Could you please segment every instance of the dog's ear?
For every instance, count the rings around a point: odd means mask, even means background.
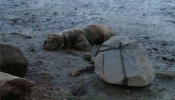
[[[63,36],[63,38],[64,42],[63,40],[64,44],[63,48],[70,48],[71,42],[70,44],[69,33],[68,32],[70,31],[64,31],[62,32]]]

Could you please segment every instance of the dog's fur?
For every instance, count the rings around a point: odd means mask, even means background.
[[[95,45],[101,44],[105,41],[109,39],[110,37],[115,35],[114,31],[110,28],[104,25],[100,25],[99,24],[95,25],[91,25],[84,28],[76,28],[61,32],[62,33],[53,33],[49,35],[47,40],[44,43],[44,49],[49,50],[54,50],[64,48],[73,48],[81,50],[85,50],[90,49],[93,44],[97,44]]]

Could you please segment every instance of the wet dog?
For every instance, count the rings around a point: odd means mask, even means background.
[[[65,48],[74,48],[80,50],[86,50],[91,48],[94,44],[99,45],[97,44],[102,44],[103,42],[107,40],[111,37],[115,35],[115,33],[111,28],[104,25],[96,24],[98,25],[92,25],[82,28],[75,28],[61,32],[62,33],[53,33],[49,35],[47,39],[44,43],[44,49],[49,50],[55,50]]]

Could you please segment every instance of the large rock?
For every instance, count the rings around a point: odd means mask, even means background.
[[[102,80],[106,82],[111,84],[115,84],[131,86],[144,86],[153,83],[154,79],[155,78],[153,69],[151,65],[148,57],[141,43],[127,39],[127,38],[119,36],[115,36],[113,37],[112,37],[107,41],[103,43],[101,48],[99,50],[95,59],[95,72],[99,77]]]
[[[19,49],[15,47],[7,45],[1,44],[0,45],[0,71],[11,74],[17,76],[21,76],[21,77],[25,75],[27,71],[27,69],[28,63],[26,59]]]
[[[12,95],[14,95],[13,97],[16,95],[21,96],[19,95],[23,95],[26,91],[30,90],[30,88],[34,86],[34,83],[26,80],[27,79],[17,77],[3,72],[0,72],[0,99],[8,98],[8,100],[10,99],[12,100],[12,98],[10,98],[10,96],[12,97]]]

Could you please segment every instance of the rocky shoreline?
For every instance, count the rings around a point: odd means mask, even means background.
[[[87,99],[96,100],[117,100],[115,99],[124,100],[138,99],[149,100],[175,100],[175,85],[174,74],[169,75],[169,73],[174,73],[175,69],[175,22],[175,0],[158,0],[154,1],[132,0],[113,0],[109,1],[101,0],[90,0],[86,1],[76,0],[33,0],[25,0],[27,1],[16,0],[12,1],[8,0],[1,0],[0,7],[1,20],[0,31],[0,43],[11,45],[20,48],[29,63],[28,72],[24,78],[35,82],[36,83],[32,93],[33,100],[39,100],[37,99],[48,100],[46,99],[55,100],[63,99],[70,100],[89,100]],[[117,35],[124,36],[137,41],[141,42],[146,50],[146,52],[149,56],[150,60],[157,75],[153,84],[142,88],[126,87],[107,84],[100,81],[95,73],[83,73],[75,77],[70,76],[71,69],[82,69],[93,65],[83,59],[83,51],[77,51],[73,49],[60,50],[55,52],[49,51],[45,51],[42,49],[44,40],[47,38],[48,34],[58,32],[72,28],[79,27],[84,27],[91,24],[105,24],[115,30]],[[93,57],[100,46],[94,46],[92,50],[88,51]]]

